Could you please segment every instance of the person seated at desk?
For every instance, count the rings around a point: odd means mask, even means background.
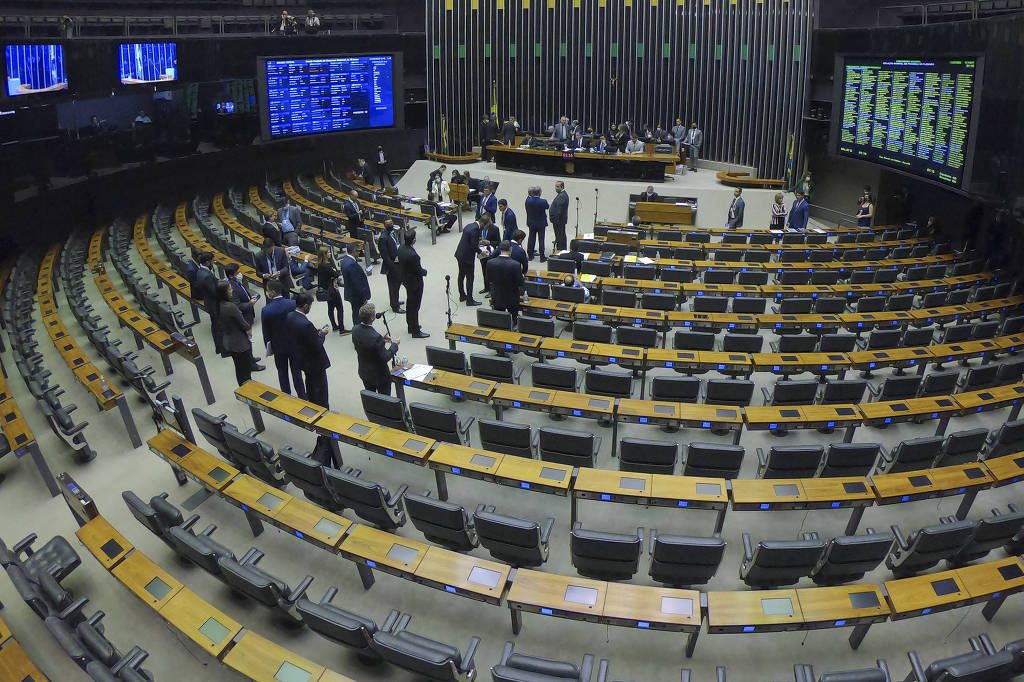
[[[586,141],[581,131],[577,131],[569,141],[567,142],[566,147],[571,150],[582,150],[586,149]]]
[[[96,115],[92,115],[88,125],[80,129],[80,137],[90,137],[102,135],[108,131],[104,123],[100,122]]]
[[[272,240],[275,246],[281,246],[282,241],[282,237],[280,229],[277,224],[272,213],[266,213],[264,216],[264,222],[262,228],[262,236],[266,239]]]
[[[658,125],[654,131],[653,135],[654,139],[653,141],[657,143],[663,143],[671,141],[671,136],[667,130],[660,125]]]
[[[321,26],[320,19],[317,15],[315,9],[308,9],[306,17],[304,21],[304,32],[308,35],[316,35],[320,30]]]
[[[646,124],[642,124],[641,129],[639,134],[639,138],[645,143],[650,142],[655,142],[655,138],[649,126],[645,123]]]
[[[137,114],[133,123],[136,127],[140,124],[152,124],[152,120],[146,113],[144,110],[140,109]]]
[[[591,151],[597,153],[605,153],[613,150],[607,145],[606,139],[604,135],[599,135],[596,139],[593,146],[592,145]]]
[[[562,284],[567,287],[580,288],[584,291],[584,303],[588,303],[590,300],[590,294],[588,289],[582,285],[581,281],[578,275],[574,274],[566,273],[562,279]]]
[[[524,136],[519,145],[518,148],[523,149],[528,149],[533,147],[535,142],[534,138],[531,133],[527,132]]]
[[[645,191],[642,194],[641,192],[639,201],[644,202],[655,202],[659,201],[659,196],[654,190],[653,185],[648,185]]]
[[[641,154],[645,153],[645,145],[643,141],[639,140],[637,136],[634,134],[626,144],[625,152],[628,154]]]

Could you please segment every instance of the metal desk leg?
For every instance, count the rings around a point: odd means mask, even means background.
[[[512,625],[512,630],[514,635],[518,635],[522,628],[522,613],[520,610],[510,606],[510,613]]]
[[[499,404],[495,403],[493,406],[495,413],[495,417],[497,421],[501,421],[503,417],[503,406]]]
[[[742,424],[737,426],[733,440],[733,445],[739,445],[741,439],[742,429]]]
[[[137,350],[143,350],[144,346],[143,341],[141,337],[138,333],[133,333],[133,335],[136,345]]]
[[[570,529],[574,526],[577,520],[578,510],[578,499],[574,494],[570,493]]]
[[[454,351],[455,349],[456,351],[456,344],[454,339],[450,339],[449,342],[449,349]]]
[[[126,399],[125,395],[121,394],[117,401],[118,407],[125,425],[128,434],[133,447],[140,447],[142,443],[141,439]]]
[[[61,493],[53,474],[43,456],[37,442],[34,442],[26,448],[28,453],[32,458],[39,473],[47,487],[52,497],[56,497]]]
[[[727,507],[723,507],[723,508],[719,510],[716,516],[715,526],[714,533],[720,533],[722,530],[727,511]]]
[[[265,423],[259,410],[252,406],[249,407],[252,420],[257,433],[262,433],[265,429]]]
[[[991,621],[1005,600],[1007,595],[1001,593],[1000,596],[988,600],[982,612],[983,615],[986,621]]]
[[[194,303],[190,303],[191,310],[193,317],[194,322],[197,323],[199,322],[199,315],[198,306]],[[176,298],[172,289],[172,299]],[[171,301],[176,305],[178,303],[175,301]]]
[[[617,453],[618,441],[617,437],[618,429],[618,421],[616,416],[613,416],[611,421],[612,431],[611,459],[615,459],[617,457]]]
[[[845,432],[843,442],[846,443],[852,443],[853,439],[857,426],[856,424],[852,424],[848,426]]]
[[[641,372],[641,389],[640,400],[644,400],[645,398],[646,381],[647,369],[646,364]]]
[[[369,590],[376,581],[371,568],[361,563],[357,563],[356,566],[363,586],[365,590]]]
[[[685,654],[686,658],[691,658],[694,652],[700,633],[700,629],[698,629],[689,634],[687,638],[687,643],[685,649]]]
[[[407,413],[408,409],[406,397],[404,381],[403,380],[399,380],[394,382],[395,383],[396,397],[402,402],[403,408]]]
[[[187,477],[184,473],[174,466],[170,466],[171,469],[179,486],[185,485],[188,481]]]
[[[194,361],[199,380],[205,396],[208,405],[214,404],[215,398],[205,364],[205,362],[202,356],[197,356]]]
[[[849,536],[851,535],[855,535],[860,522],[866,508],[867,507],[860,506],[854,507],[845,530],[845,534]]]
[[[447,501],[449,497],[445,473],[441,470],[435,469],[434,473],[438,497],[442,501]]]
[[[939,436],[944,435],[950,419],[949,415],[940,419],[939,421],[934,435]]]
[[[957,520],[964,520],[969,512],[979,492],[979,488],[973,488],[965,493],[963,498],[956,512],[956,516]]]
[[[1009,416],[1008,421],[1012,421],[1018,419],[1022,406],[1024,406],[1024,403],[1018,401],[1012,406]]]
[[[851,648],[855,650],[859,647],[867,633],[871,625],[870,623],[855,626],[848,640]]]
[[[173,368],[170,359],[169,355],[166,353],[161,353],[160,355],[165,374],[167,376],[173,374]]]
[[[261,520],[254,514],[248,511],[244,511],[244,513],[250,528],[254,536],[258,536],[263,533],[264,528]]]

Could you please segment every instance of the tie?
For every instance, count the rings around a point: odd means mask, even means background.
[[[272,273],[274,269],[273,266],[273,258],[268,256],[267,262],[268,266],[268,273]]]

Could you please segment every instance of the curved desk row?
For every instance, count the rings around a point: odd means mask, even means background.
[[[0,680],[5,680],[25,682],[48,682],[48,678],[39,670],[13,635],[11,630],[0,616]]]
[[[698,248],[706,251],[731,250],[746,252],[766,252],[778,254],[789,252],[801,252],[820,255],[837,253],[851,249],[862,250],[876,248],[892,249],[905,246],[932,245],[936,243],[933,239],[925,237],[915,237],[902,240],[843,243],[828,242],[819,244],[733,244],[698,242],[692,242],[684,240],[654,239],[636,239],[627,234],[616,235],[626,239],[617,239],[610,236],[598,236],[588,233],[578,239],[600,243],[627,243],[641,250],[645,247],[688,248]]]
[[[766,228],[744,227],[733,229],[722,227],[695,226],[669,223],[665,224],[644,224],[643,229],[678,231],[683,233],[702,232],[714,235],[741,234],[745,235],[771,233],[779,236],[790,232],[773,231]],[[838,238],[844,236],[857,236],[868,233],[881,233],[915,228],[889,224],[866,227],[853,226],[832,228],[815,228],[794,232],[806,234],[825,234],[827,238]],[[602,220],[598,220],[595,225],[612,229],[635,229],[634,224]]]
[[[375,211],[386,213],[412,221],[416,221],[429,224],[431,220],[431,216],[425,213],[408,209],[393,207],[377,203],[363,201],[363,205]],[[320,175],[316,175],[314,180],[318,188],[326,194],[343,201],[349,198],[349,195],[327,183],[324,177]],[[373,191],[377,191],[374,187]]]
[[[251,283],[259,286],[263,286],[263,279],[251,264],[243,263],[215,249],[204,239],[195,233],[188,224],[187,209],[187,203],[183,202],[175,208],[174,219],[175,225],[181,235],[192,250],[199,252],[211,252],[216,263],[222,268],[230,264],[236,264],[241,275]]]
[[[224,198],[222,192],[213,196],[212,207],[214,214],[223,225],[232,233],[241,237],[257,250],[262,248],[264,238],[262,234],[244,226],[235,218],[228,213],[224,205]],[[314,267],[317,262],[317,254],[300,251],[290,254],[292,260],[300,263],[307,259]]]
[[[172,269],[157,256],[150,246],[145,234],[148,218],[148,214],[142,214],[136,219],[133,229],[133,242],[143,261],[147,267],[157,279],[157,287],[162,288],[165,284],[169,291],[172,305],[177,305],[179,297],[189,304],[195,322],[199,322],[198,308],[203,306],[202,302],[191,299],[191,287],[187,280]]]

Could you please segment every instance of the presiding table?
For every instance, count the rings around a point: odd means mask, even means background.
[[[666,174],[673,174],[679,157],[675,154],[604,154],[581,151],[561,151],[541,149],[526,149],[507,147],[503,145],[490,145],[489,149],[494,153],[496,167],[501,170],[523,171],[561,176],[643,180],[654,182],[663,182]]]

